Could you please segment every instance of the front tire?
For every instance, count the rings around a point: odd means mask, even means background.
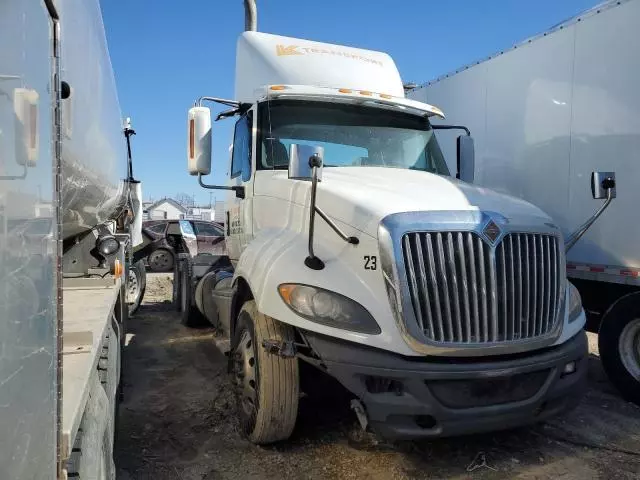
[[[624,398],[640,406],[640,295],[634,293],[621,298],[603,316],[599,332],[599,350],[602,364],[610,380],[621,393]]]
[[[293,431],[296,422],[299,396],[299,367],[297,358],[284,358],[274,354],[269,354],[262,346],[262,342],[267,339],[279,341],[294,341],[294,332],[292,328],[258,312],[255,300],[245,302],[240,312],[234,335],[233,350],[233,371],[236,390],[237,405],[242,431],[253,444],[267,444],[288,439]]]

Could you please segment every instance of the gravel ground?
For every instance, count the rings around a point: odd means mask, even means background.
[[[346,393],[329,379],[307,389],[308,395],[301,399],[298,423],[293,436],[288,442],[268,447],[254,446],[240,436],[235,418],[233,396],[226,370],[226,358],[215,347],[216,333],[212,328],[189,329],[180,325],[177,314],[170,303],[172,278],[167,274],[149,274],[145,301],[137,316],[129,322],[128,345],[125,352],[125,400],[121,406],[116,451],[119,479],[161,480],[244,479],[421,479],[431,478],[522,479],[636,479],[640,477],[640,408],[621,400],[605,378],[598,358],[596,337],[591,337],[590,390],[580,406],[568,416],[539,426],[504,432],[430,441],[387,443],[359,429],[355,416],[349,409]]]

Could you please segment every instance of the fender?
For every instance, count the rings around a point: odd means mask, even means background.
[[[295,327],[346,340],[392,351],[405,355],[416,355],[401,338],[390,307],[380,267],[372,270],[370,265],[366,265],[365,257],[378,256],[378,240],[341,222],[339,226],[349,235],[357,235],[360,241],[358,245],[349,244],[340,239],[324,222],[320,221],[316,223],[315,246],[316,253],[325,263],[325,268],[319,271],[310,269],[303,264],[308,252],[306,235],[292,229],[284,228],[259,230],[257,234],[249,243],[238,260],[234,274],[233,284],[240,292],[240,281],[245,283],[260,312]],[[377,335],[368,335],[322,325],[300,317],[285,304],[278,293],[278,286],[284,283],[297,283],[315,286],[347,296],[360,304],[370,312],[383,331]],[[234,295],[234,311],[236,306]]]

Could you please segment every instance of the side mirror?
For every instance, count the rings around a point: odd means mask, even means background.
[[[593,171],[591,177],[591,185],[592,195],[594,199],[604,199],[608,197],[608,195],[612,198],[616,198],[615,177],[615,172],[597,172]],[[609,195],[606,191],[610,190]]]
[[[457,171],[456,178],[469,183],[473,183],[474,178],[475,158],[474,141],[470,135],[461,135],[457,137]]]
[[[313,174],[313,166],[310,162],[310,158],[314,157],[320,160],[320,164],[317,168],[317,180],[320,181],[322,177],[322,167],[324,155],[324,147],[294,144],[291,144],[290,148],[288,176],[290,179],[305,180],[312,180]]]
[[[211,163],[212,141],[211,135],[212,125],[210,109],[206,107],[192,107],[188,113],[188,134],[187,145],[188,171],[190,175],[208,175],[211,171]]]

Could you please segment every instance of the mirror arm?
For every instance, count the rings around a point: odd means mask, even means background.
[[[610,204],[613,198],[612,192],[612,188],[607,188],[607,197],[605,201],[592,217],[582,224],[575,232],[571,234],[565,242],[565,253],[569,251],[577,242],[588,230]]]
[[[471,136],[470,131],[466,126],[456,125],[443,125],[437,124],[439,125],[431,125],[432,130],[463,130],[465,131],[467,136]]]
[[[194,105],[198,107],[202,106],[202,103],[206,101],[215,103],[219,103],[227,106],[236,108],[240,107],[240,102],[234,100],[230,100],[216,97],[203,96],[198,98]]]
[[[218,114],[215,119],[216,122],[226,118],[232,117],[236,115],[237,114],[242,114],[243,112],[241,108],[232,108],[232,109],[224,111]]]
[[[359,238],[352,236],[347,236],[316,204],[318,176],[318,169],[322,164],[320,159],[316,153],[309,159],[309,163],[312,168],[312,180],[310,206],[309,226],[308,249],[309,254],[304,262],[306,266],[314,270],[322,270],[324,267],[324,262],[319,258],[315,254],[313,246],[314,233],[315,229],[315,214],[317,213],[341,239],[350,244],[359,245]]]
[[[343,232],[340,229],[320,208],[316,206],[315,211],[334,231],[341,239],[350,244],[357,245],[359,244],[359,238],[352,236],[348,236]]]
[[[310,165],[312,168],[312,180],[310,206],[309,223],[308,248],[309,255],[304,262],[307,267],[314,270],[322,270],[324,267],[324,262],[315,255],[313,247],[314,230],[316,206],[316,198],[318,178],[318,168],[321,164],[321,160],[316,153],[309,160]]]
[[[244,186],[229,186],[211,185],[203,183],[202,178],[202,174],[198,174],[198,179],[199,185],[203,188],[207,189],[220,190],[231,190],[236,193],[236,197],[241,199],[245,198],[245,191]]]
[[[194,106],[198,107],[202,106],[202,103],[206,101],[207,102],[217,103],[231,107],[238,110],[238,112],[243,113],[251,108],[252,104],[251,103],[241,102],[234,100],[225,99],[216,97],[202,96],[195,102]]]

